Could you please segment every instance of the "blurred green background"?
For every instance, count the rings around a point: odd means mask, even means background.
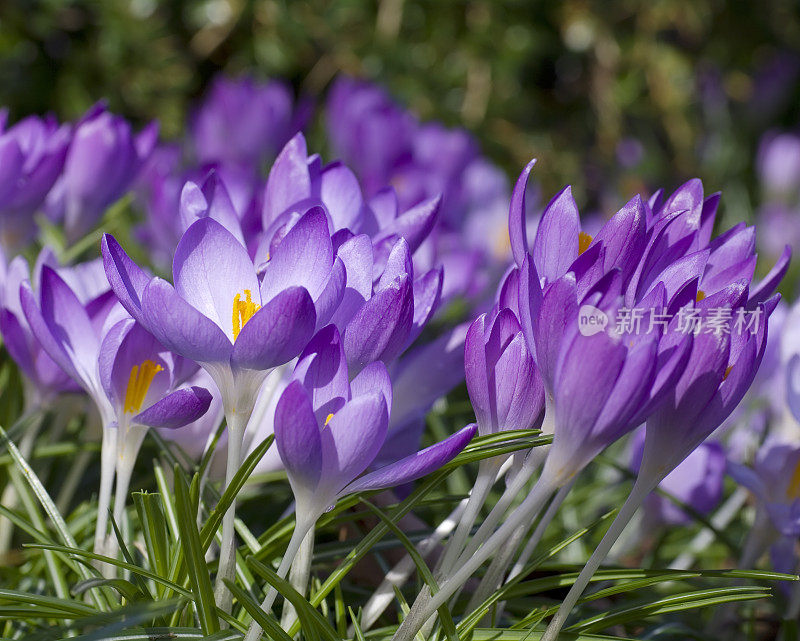
[[[753,166],[760,136],[771,128],[791,128],[798,124],[800,61],[800,4],[792,0],[733,1],[711,0],[665,0],[650,2],[583,0],[519,2],[421,2],[408,0],[279,2],[274,0],[105,0],[70,2],[55,0],[4,0],[0,4],[0,103],[9,106],[12,119],[52,110],[62,118],[74,118],[99,98],[106,98],[113,109],[140,123],[158,117],[165,137],[179,137],[191,107],[217,72],[283,78],[320,103],[331,80],[339,71],[375,79],[421,116],[473,129],[491,158],[514,176],[532,155],[541,159],[536,173],[547,194],[570,182],[583,209],[610,211],[624,196],[661,185],[672,187],[694,174],[706,180],[708,191],[723,189],[727,217],[748,217],[759,198]],[[324,148],[318,122],[312,136],[317,148]]]

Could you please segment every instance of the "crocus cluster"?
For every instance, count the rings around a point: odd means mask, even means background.
[[[151,428],[199,458],[220,432],[210,479],[224,466],[223,490],[232,484],[245,456],[275,436],[256,469],[284,472],[293,497],[294,530],[276,572],[302,594],[307,588],[316,521],[346,495],[404,487],[454,460],[476,434],[495,442],[505,433],[521,447],[480,461],[472,489],[438,537],[421,545],[434,562],[438,591],[422,590],[396,634],[397,641],[410,641],[484,563],[492,559],[469,601],[469,609],[522,572],[577,478],[607,448],[635,431],[632,491],[542,638],[553,641],[590,578],[641,504],[662,524],[686,524],[689,511],[709,514],[721,500],[724,470],[755,494],[758,510],[752,550],[783,554],[799,533],[800,483],[797,443],[770,439],[759,449],[754,470],[746,466],[770,422],[800,420],[799,312],[781,307],[775,290],[788,269],[791,250],[782,246],[765,278],[757,280],[756,229],[741,222],[714,236],[720,194],[706,194],[700,180],[690,180],[673,192],[634,196],[606,221],[582,220],[569,185],[553,196],[529,231],[531,160],[512,189],[467,132],[420,121],[372,84],[340,77],[330,91],[325,113],[332,160],[310,150],[303,131],[312,109],[283,83],[218,79],[190,119],[186,141],[160,142],[155,123],[138,132],[99,103],[74,125],[32,117],[8,127],[0,120],[0,331],[25,380],[26,409],[49,408],[68,394],[84,399],[103,436],[94,553],[113,558],[117,552],[107,519],[122,523],[138,449]],[[423,448],[426,415],[434,404],[464,380],[476,421]],[[796,140],[778,137],[762,150],[761,162],[770,193],[795,196],[800,174]],[[235,496],[222,517],[214,596],[220,612],[231,613],[236,564]],[[43,248],[32,268],[19,253],[35,240],[40,214],[62,233],[60,246]],[[129,213],[141,216],[133,234],[108,233],[101,220],[130,191]],[[483,519],[479,518],[496,484],[505,477],[505,486]],[[459,318],[451,300],[465,298],[473,319]],[[270,587],[261,608],[269,613],[278,592]],[[651,493],[658,486],[690,510]],[[261,627],[253,621],[245,639],[260,639]],[[291,631],[291,608],[285,606],[283,628]],[[547,445],[516,440],[544,435]],[[782,334],[782,342],[767,343],[768,332]],[[370,605],[369,624],[381,613]],[[69,264],[76,253],[89,260]]]

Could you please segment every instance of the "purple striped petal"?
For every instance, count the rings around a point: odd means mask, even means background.
[[[225,332],[229,339],[233,340],[232,316],[234,300],[237,295],[244,297],[249,290],[254,300],[259,303],[259,285],[254,266],[246,250],[227,229],[211,218],[202,218],[191,225],[178,244],[173,262],[175,290],[186,302],[212,321]]]
[[[265,228],[281,214],[294,204],[308,198],[311,194],[311,180],[308,168],[308,158],[305,137],[299,132],[285,146],[276,159],[270,171],[264,194],[263,219],[263,224]]]
[[[133,261],[122,248],[113,236],[104,233],[101,243],[101,248],[104,265],[109,284],[124,308],[139,322],[143,322],[143,316],[141,308],[141,299],[145,288],[152,278]]]
[[[350,397],[346,358],[340,335],[335,326],[329,325],[316,333],[301,354],[294,371],[294,378],[302,382],[311,397],[312,405],[319,424],[323,424],[329,414],[337,412]]]
[[[548,282],[552,282],[564,275],[579,254],[579,241],[580,225],[578,208],[572,196],[571,187],[567,186],[554,197],[543,212],[536,235],[533,248],[533,256],[537,271]]]
[[[228,363],[233,349],[231,341],[219,326],[179,296],[172,286],[161,278],[154,278],[145,289],[142,298],[142,311],[146,326],[165,347],[186,358],[202,363],[223,362]]]

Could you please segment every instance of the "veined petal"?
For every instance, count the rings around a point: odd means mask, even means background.
[[[288,287],[297,286],[304,287],[314,300],[322,293],[328,279],[333,261],[333,252],[326,215],[320,207],[314,207],[305,213],[280,242],[275,249],[264,269],[261,287],[261,299],[266,302]]]
[[[519,176],[512,193],[509,211],[509,230],[510,242],[514,259],[517,265],[521,267],[524,259],[528,252],[526,217],[526,191],[530,174],[537,160],[533,158],[523,170]]]
[[[152,278],[133,261],[122,248],[113,236],[104,233],[101,243],[101,248],[105,270],[110,285],[123,307],[139,322],[143,322],[143,317],[141,309],[141,298],[145,288]]]
[[[190,305],[211,320],[233,341],[233,315],[234,299],[238,295],[244,298],[246,292],[250,291],[254,299],[258,301],[259,284],[253,264],[245,249],[228,230],[211,218],[202,218],[191,225],[181,239],[176,250],[173,265],[175,291]]]
[[[321,433],[323,457],[323,471],[321,482],[336,494],[348,483],[361,474],[371,464],[384,442],[388,425],[388,411],[383,395],[379,393],[373,393],[354,398],[330,419],[326,428]]]
[[[229,363],[233,347],[230,340],[219,326],[179,296],[172,286],[161,278],[154,278],[145,289],[142,298],[142,311],[148,328],[161,343],[169,349],[184,357],[201,363],[218,362]]]
[[[571,192],[571,187],[567,186],[554,197],[543,212],[536,235],[533,248],[533,256],[537,271],[548,282],[552,282],[565,274],[572,263],[579,256],[579,236],[580,230],[579,213]]]

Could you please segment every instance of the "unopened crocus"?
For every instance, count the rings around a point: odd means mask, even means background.
[[[226,486],[239,468],[243,437],[261,385],[273,369],[287,363],[300,353],[319,324],[326,323],[341,301],[346,286],[343,262],[335,258],[325,216],[319,209],[313,208],[304,214],[274,248],[268,260],[261,268],[261,280],[254,264],[241,242],[212,217],[202,217],[188,228],[177,247],[173,264],[174,286],[159,278],[151,278],[128,257],[113,237],[105,236],[102,245],[108,279],[124,307],[163,344],[176,353],[199,363],[213,378],[222,396],[229,436]],[[231,575],[234,509],[232,505],[223,522],[223,542],[218,597],[227,599],[224,579]]]
[[[518,321],[512,310],[507,308],[500,309],[496,307],[473,322],[467,334],[465,344],[465,369],[467,389],[476,416],[479,434],[488,435],[503,430],[522,430],[541,426],[544,410],[544,389],[538,370],[528,349]],[[450,538],[438,571],[445,576],[452,570],[454,564],[463,550],[465,542],[494,483],[505,457],[494,457],[480,462],[477,477],[464,512],[455,531]]]
[[[103,104],[97,104],[89,110],[75,126],[62,173],[47,198],[46,209],[51,219],[62,224],[68,240],[73,243],[93,228],[108,207],[124,195],[130,189],[155,145],[157,136],[157,125],[153,123],[137,134],[133,133],[131,126],[125,119],[109,112]]]
[[[42,204],[63,168],[70,137],[70,128],[66,125],[60,126],[52,116],[41,119],[32,115],[9,127],[5,127],[4,116],[0,132],[0,245],[9,254],[21,250],[32,238],[35,232],[34,215]]]
[[[301,356],[295,369],[295,378],[282,393],[275,412],[275,436],[277,446],[296,500],[296,527],[278,570],[279,576],[285,576],[302,542],[319,517],[340,498],[351,493],[388,488],[415,480],[437,469],[452,459],[465,447],[476,431],[475,425],[469,425],[445,440],[393,463],[368,471],[382,447],[386,438],[391,404],[391,383],[386,366],[379,362],[369,363],[350,381],[342,339],[334,325],[329,325],[319,332]],[[261,608],[268,611],[278,592],[270,589]],[[259,638],[260,627],[254,622],[245,638],[249,641]]]

